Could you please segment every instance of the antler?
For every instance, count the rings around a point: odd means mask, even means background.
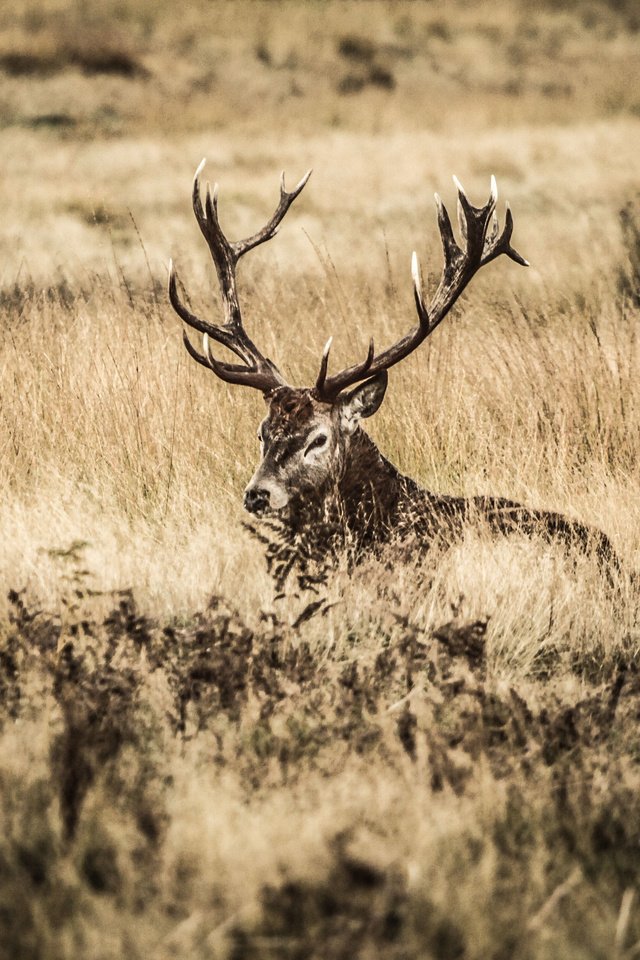
[[[326,377],[331,339],[325,347],[315,391],[318,398],[331,402],[348,386],[391,367],[409,355],[427,338],[446,316],[471,279],[480,268],[503,253],[524,267],[530,264],[509,245],[513,230],[513,219],[507,203],[504,228],[501,233],[495,211],[497,199],[497,188],[495,179],[492,175],[489,201],[478,209],[470,203],[459,181],[453,177],[458,193],[458,218],[462,240],[462,247],[456,242],[448,213],[439,196],[435,194],[440,232],[444,255],[444,265],[441,279],[432,301],[428,307],[424,304],[422,279],[416,252],[412,256],[412,272],[415,300],[419,321],[418,325],[393,345],[376,356],[371,340],[367,357],[362,363],[354,365],[332,376]]]
[[[279,225],[290,206],[305,186],[311,173],[310,169],[291,192],[286,192],[284,171],[281,177],[279,203],[272,217],[262,229],[246,240],[229,242],[220,228],[217,207],[218,184],[214,185],[213,194],[207,183],[204,208],[201,199],[200,176],[205,163],[204,159],[196,170],[193,185],[193,208],[200,229],[209,247],[217,273],[224,307],[225,323],[220,326],[208,323],[194,316],[179,298],[176,272],[170,262],[169,295],[172,306],[186,324],[203,334],[203,355],[195,349],[183,330],[183,341],[190,355],[198,362],[209,368],[223,381],[254,387],[266,393],[286,383],[275,364],[261,353],[246,333],[243,325],[236,284],[236,266],[241,257],[255,247],[275,236]],[[228,348],[241,360],[242,364],[227,363],[215,359],[211,351],[210,338]]]

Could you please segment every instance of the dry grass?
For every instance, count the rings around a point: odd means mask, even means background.
[[[10,593],[0,599],[0,936],[13,958],[226,957],[630,958],[637,954],[638,600],[629,572],[640,567],[640,500],[638,119],[636,14],[633,3],[496,4],[489,18],[484,4],[190,4],[188,10],[148,0],[95,7],[50,0],[0,13],[3,145],[0,299],[0,574]],[[417,247],[431,286],[440,267],[431,190],[452,204],[451,172],[481,201],[492,171],[515,213],[517,247],[534,265],[528,272],[498,261],[485,271],[429,345],[392,373],[388,399],[370,428],[385,454],[433,490],[468,494],[492,491],[602,527],[614,542],[626,569],[610,590],[593,562],[529,541],[492,542],[481,529],[453,549],[413,564],[335,572],[315,613],[293,587],[277,602],[258,547],[242,527],[241,491],[255,464],[261,399],[216,383],[186,357],[165,293],[167,258],[173,255],[196,306],[214,316],[207,256],[189,209],[190,176],[202,154],[221,186],[220,210],[231,235],[248,232],[269,215],[282,166],[292,182],[310,165],[315,175],[273,244],[256,252],[241,274],[246,323],[296,383],[309,382],[328,334],[335,333],[335,363],[361,353],[371,332],[382,345],[413,321],[408,255]]]

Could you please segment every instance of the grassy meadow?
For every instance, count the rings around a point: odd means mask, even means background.
[[[0,579],[0,957],[15,960],[258,960],[427,960],[630,960],[640,955],[640,599],[632,574],[640,569],[640,87],[640,17],[634,0],[363,2],[191,2],[184,8],[167,0],[21,0],[0,10]],[[331,333],[335,365],[363,355],[370,336],[387,345],[415,322],[409,256],[418,250],[428,292],[437,285],[441,263],[433,190],[454,210],[453,173],[478,205],[487,198],[491,173],[515,215],[514,245],[532,264],[526,271],[503,258],[485,268],[429,343],[391,372],[386,402],[367,427],[387,457],[430,489],[455,494],[493,493],[565,514],[605,530],[623,562],[611,586],[594,559],[525,539],[495,540],[471,528],[462,543],[411,562],[338,567],[314,594],[292,582],[278,598],[259,543],[243,526],[242,491],[256,464],[262,397],[219,382],[187,357],[165,290],[171,256],[197,313],[220,317],[215,277],[191,210],[191,177],[203,155],[206,175],[220,183],[220,220],[231,238],[250,234],[272,215],[282,168],[291,187],[310,166],[314,173],[274,240],[249,255],[239,270],[245,325],[293,383],[310,383]]]

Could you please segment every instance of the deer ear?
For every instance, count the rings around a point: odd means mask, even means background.
[[[387,372],[383,371],[358,386],[340,400],[340,417],[343,425],[349,433],[353,433],[357,426],[360,419],[369,417],[376,413],[383,400],[387,386],[388,378]]]

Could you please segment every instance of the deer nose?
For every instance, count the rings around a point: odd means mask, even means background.
[[[260,514],[269,509],[270,493],[268,489],[257,487],[250,487],[245,491],[244,498],[244,507],[250,512],[256,514]]]

